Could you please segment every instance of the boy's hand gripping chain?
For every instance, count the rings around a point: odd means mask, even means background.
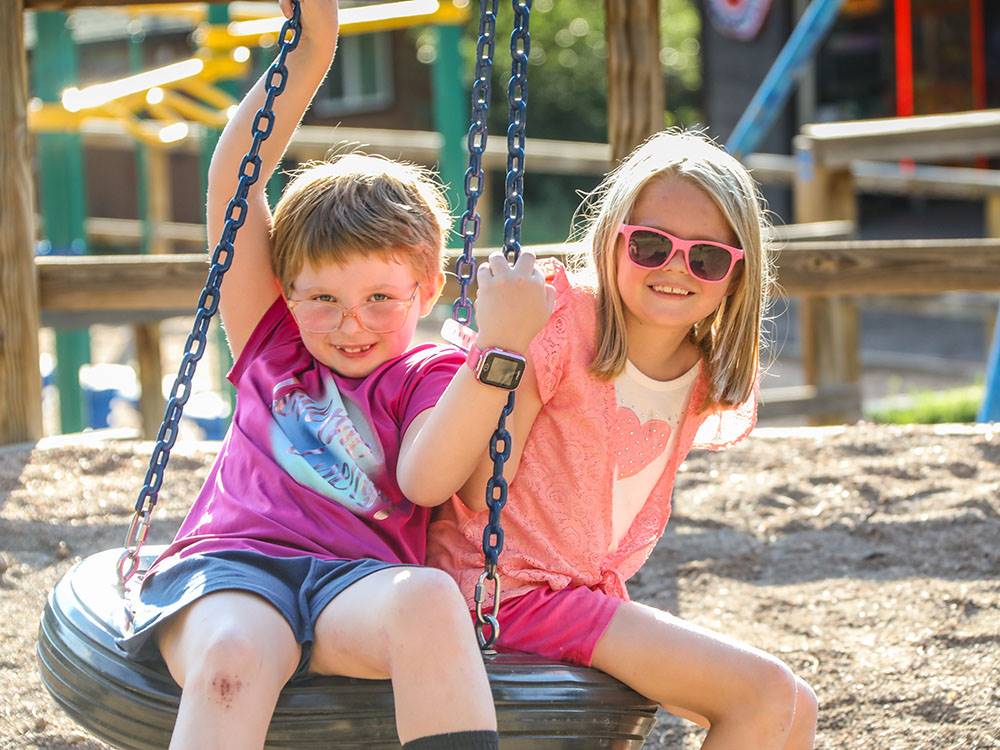
[[[124,592],[128,582],[138,569],[140,562],[140,550],[148,535],[152,515],[172,448],[176,441],[183,408],[190,396],[192,379],[197,365],[205,351],[208,326],[218,307],[222,278],[233,262],[235,234],[245,221],[248,209],[247,197],[251,186],[259,179],[261,166],[260,146],[270,136],[275,120],[273,108],[275,99],[283,92],[287,82],[288,71],[285,62],[288,54],[298,46],[301,32],[299,0],[292,0],[292,15],[283,25],[280,36],[280,51],[267,72],[265,101],[255,116],[252,127],[253,141],[239,168],[240,177],[235,195],[228,205],[221,238],[214,250],[205,286],[200,295],[195,320],[185,346],[183,358],[168,401],[144,482],[135,504],[135,512],[124,542],[125,550],[117,562],[119,588]]]
[[[487,123],[495,32],[497,0],[482,0],[476,72],[472,93],[472,112],[468,140],[470,159],[465,178],[467,207],[460,223],[464,244],[463,254],[455,264],[460,286],[460,296],[453,306],[453,318],[462,326],[471,320],[472,305],[467,296],[468,288],[474,273],[473,246],[479,234],[480,224],[477,205],[483,186],[482,156],[488,139]],[[523,184],[527,95],[527,74],[530,39],[529,31],[531,0],[512,0],[514,24],[510,42],[512,63],[508,91],[510,110],[507,136],[508,154],[504,214],[504,252],[509,262],[515,262],[520,252],[520,233],[523,217]],[[515,396],[512,390],[502,411],[490,445],[490,455],[494,465],[493,475],[486,485],[486,501],[489,508],[489,519],[483,533],[484,569],[475,587],[476,635],[482,650],[490,650],[499,635],[500,579],[497,569],[498,559],[503,547],[504,534],[501,522],[501,512],[507,501],[508,485],[503,475],[504,464],[511,454],[511,437],[504,424],[514,408]],[[493,611],[484,614],[483,608],[487,581],[492,583]],[[483,631],[488,624],[489,636]]]

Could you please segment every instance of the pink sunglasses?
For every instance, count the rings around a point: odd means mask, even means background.
[[[685,240],[658,229],[639,225],[623,224],[618,233],[625,238],[629,259],[636,265],[645,269],[658,269],[668,264],[676,252],[681,251],[688,273],[702,282],[719,283],[727,278],[737,262],[744,257],[744,250],[721,243],[705,240]]]

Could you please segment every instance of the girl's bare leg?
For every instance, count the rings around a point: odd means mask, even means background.
[[[813,746],[816,716],[816,699],[808,685],[793,674],[783,663],[768,654],[649,607],[631,602],[621,605],[595,649],[592,666],[608,673],[677,714],[709,728],[704,750],[746,749],[765,750],[810,750]]]
[[[298,666],[300,651],[291,629],[281,614],[262,598],[241,591],[220,591],[199,599],[169,620],[157,633],[160,650],[173,677],[183,688],[179,711],[170,745],[171,750],[194,749],[202,750],[262,748],[279,692]]]
[[[453,580],[441,571],[427,568],[397,568],[380,571],[360,580],[334,599],[322,612],[315,626],[315,643],[310,668],[317,673],[392,680],[399,738],[402,743],[418,738],[447,733],[496,729],[495,713],[484,665],[475,639],[466,604]]]

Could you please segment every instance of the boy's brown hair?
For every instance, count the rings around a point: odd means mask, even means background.
[[[298,170],[275,208],[271,233],[271,254],[273,270],[285,294],[290,294],[292,283],[305,264],[341,263],[358,254],[379,253],[410,264],[421,281],[431,280],[442,268],[444,246],[451,219],[442,188],[431,172],[417,165],[359,153],[341,154],[328,161],[305,164]]]

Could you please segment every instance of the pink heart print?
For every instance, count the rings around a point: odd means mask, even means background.
[[[644,468],[665,449],[670,434],[670,425],[663,420],[651,419],[642,425],[634,412],[626,406],[619,406],[616,413],[615,434],[617,476],[619,480],[633,476]]]

